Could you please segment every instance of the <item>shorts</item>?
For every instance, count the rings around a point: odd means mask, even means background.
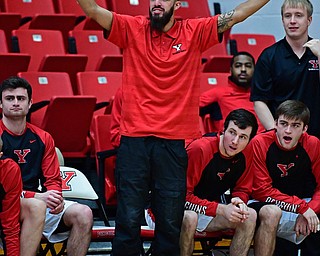
[[[49,242],[53,243],[60,242],[65,240],[69,237],[70,231],[70,230],[59,233],[55,233],[55,231],[58,227],[62,217],[65,212],[67,208],[76,203],[72,201],[64,200],[65,203],[63,211],[58,214],[52,214],[49,212],[50,210],[48,207],[46,211],[45,227],[44,225],[43,235]]]
[[[279,223],[277,231],[277,237],[279,237],[287,240],[291,242],[296,244],[300,244],[306,237],[307,236],[301,235],[297,236],[295,230],[294,230],[297,217],[300,215],[295,213],[284,211],[282,209],[282,216],[279,222]],[[253,200],[249,200],[248,204],[257,202],[259,201]],[[310,198],[305,198],[304,200],[308,202],[312,199]],[[270,203],[266,203],[266,205],[268,204]]]
[[[198,214],[198,221],[196,229],[196,231],[201,232],[205,230],[209,224],[213,219],[214,217],[201,214]],[[150,229],[154,229],[155,228],[155,224],[154,219],[151,212],[151,214],[150,215],[150,210],[149,212],[147,208],[145,211],[145,220],[147,224]]]

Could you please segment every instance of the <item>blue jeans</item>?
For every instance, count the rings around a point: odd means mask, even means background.
[[[186,192],[186,172],[188,161],[187,153],[184,147],[184,140],[170,140],[153,137],[145,137],[139,138],[122,136],[120,146],[117,154],[116,171],[117,199],[117,206],[115,236],[113,243],[113,255],[140,255],[141,246],[140,233],[140,229],[141,225],[144,221],[144,209],[148,203],[151,203],[151,207],[155,217],[155,239],[153,243],[153,255],[174,256],[180,256],[179,240],[181,225],[183,217]],[[150,198],[150,190],[151,192],[151,202],[148,202]]]

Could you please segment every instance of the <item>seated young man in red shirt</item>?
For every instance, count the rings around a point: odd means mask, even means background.
[[[294,100],[288,100],[279,105],[275,113],[275,129],[268,132],[259,134],[253,139],[251,143],[253,150],[253,159],[251,167],[251,171],[254,175],[252,196],[255,200],[255,202],[248,204],[259,212],[259,218],[264,218],[264,220],[260,220],[260,225],[268,226],[264,222],[274,218],[271,212],[263,212],[263,209],[268,206],[273,205],[282,210],[282,216],[276,231],[277,238],[275,246],[275,256],[285,255],[292,256],[298,256],[298,249],[301,248],[301,255],[315,256],[320,254],[320,232],[318,232],[320,208],[320,141],[317,137],[307,134],[308,127],[310,116],[310,111],[304,103]],[[275,236],[270,232],[265,232],[260,234],[260,240],[271,241],[275,241]]]
[[[2,152],[0,152],[0,195],[0,226],[2,242],[2,247],[5,255],[16,256],[23,255],[20,252],[20,225],[19,221],[20,211],[20,198],[22,190],[22,182],[20,170],[19,166],[15,163],[12,159],[4,157]],[[0,151],[2,150],[3,143],[0,137]]]
[[[246,205],[250,195],[252,187],[252,173],[249,173],[249,167],[252,156],[252,153],[249,142],[256,134],[258,127],[257,121],[254,115],[249,111],[242,109],[236,109],[227,115],[224,125],[224,132],[208,137],[203,137],[191,143],[187,148],[188,157],[187,184],[187,192],[184,217],[180,239],[181,255],[192,255],[194,245],[193,240],[195,231],[216,231],[229,228],[234,228],[236,232],[232,240],[230,251],[230,255],[247,255],[249,249],[254,235],[256,223],[256,212],[251,208]],[[151,211],[147,209],[146,214],[146,221],[151,228],[153,224]],[[226,196],[226,191],[230,191],[231,199]]]

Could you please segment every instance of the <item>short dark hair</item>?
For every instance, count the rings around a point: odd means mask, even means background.
[[[4,90],[10,89],[23,88],[27,90],[28,98],[29,103],[32,97],[32,88],[28,81],[22,78],[16,76],[12,76],[2,82],[0,86],[0,101],[2,101],[2,94]]]
[[[256,134],[258,129],[258,125],[257,120],[254,114],[247,110],[242,108],[231,111],[226,118],[224,124],[224,131],[226,131],[229,125],[229,122],[232,121],[241,129],[245,129],[248,127],[252,127],[252,129],[249,140],[251,140]]]
[[[310,118],[310,112],[308,108],[303,102],[295,100],[286,100],[277,107],[275,114],[275,120],[277,121],[280,116],[282,115],[286,118],[290,119],[291,120],[301,120],[304,124],[304,126],[309,124]]]
[[[235,57],[242,55],[244,55],[250,57],[252,60],[253,65],[255,65],[255,60],[253,56],[248,52],[244,51],[240,51],[240,52],[235,53],[232,58],[230,64],[231,68],[232,67],[234,63]]]

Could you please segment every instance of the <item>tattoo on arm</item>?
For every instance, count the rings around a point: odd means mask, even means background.
[[[231,21],[233,20],[233,16],[235,12],[235,9],[224,14],[220,14],[218,18],[218,32],[221,33],[227,30],[233,26],[233,23]]]

